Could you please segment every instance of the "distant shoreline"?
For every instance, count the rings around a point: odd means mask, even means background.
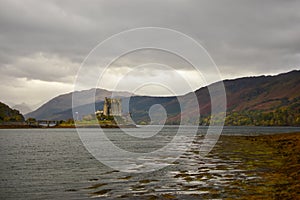
[[[79,128],[100,128],[98,127],[105,128],[137,128],[137,126],[133,124],[123,125],[100,125],[94,124],[96,125],[76,125],[78,126],[72,125],[67,125],[59,126],[61,125],[55,126],[48,126],[50,127],[45,126],[41,126],[23,125],[0,125],[0,129],[45,129],[62,128],[68,128],[72,129]]]
[[[12,125],[0,125],[0,129],[51,129],[58,128],[56,129],[64,128],[68,129],[85,128],[100,128],[98,127],[105,128],[138,128],[138,126],[134,124],[121,125],[111,124],[100,124],[102,125],[94,124],[84,124],[76,125],[72,124],[68,125],[60,125],[52,126],[46,127],[48,126],[26,125],[27,124],[20,125],[16,125],[10,124]],[[298,126],[263,126],[246,125],[242,126],[225,126],[228,127],[300,127]],[[199,127],[203,127],[201,124]],[[177,126],[179,125],[174,125]],[[210,126],[205,126],[208,127]]]

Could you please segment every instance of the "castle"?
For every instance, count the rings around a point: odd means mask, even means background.
[[[103,109],[103,115],[106,116],[122,116],[122,103],[121,99],[117,99],[109,98],[105,97]]]

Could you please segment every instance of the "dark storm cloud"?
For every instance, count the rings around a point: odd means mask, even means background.
[[[37,80],[53,82],[71,83],[81,62],[93,47],[113,34],[132,28],[147,26],[155,26],[175,29],[192,37],[202,44],[208,51],[219,67],[223,77],[230,78],[238,76],[261,74],[272,74],[299,68],[300,58],[300,1],[294,0],[275,0],[265,1],[257,0],[241,1],[237,0],[207,1],[174,0],[170,1],[114,1],[77,1],[65,0],[49,1],[27,0],[23,1],[9,0],[0,0],[0,68],[2,77],[21,78],[25,80]],[[46,69],[41,66],[44,58],[49,60]],[[181,65],[183,70],[187,66]]]

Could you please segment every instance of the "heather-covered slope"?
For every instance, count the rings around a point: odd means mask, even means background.
[[[223,81],[225,88],[227,100],[227,112],[226,125],[300,125],[300,71],[294,71],[273,76],[248,77],[231,80],[225,80]],[[211,101],[208,87],[203,87],[196,91],[195,92],[198,99],[201,118],[201,124],[208,124],[211,110]],[[171,110],[168,114],[168,124],[178,124],[180,121],[181,115],[184,114],[195,112],[194,106],[187,106],[184,113],[177,112],[180,110],[177,100],[173,97],[169,97],[169,101],[161,103],[167,110]],[[139,118],[135,118],[137,122],[144,121],[150,121],[147,112],[149,106],[142,106],[145,104],[150,104],[145,98],[139,100],[136,104],[132,104],[131,112],[134,114],[138,113]],[[181,97],[186,105],[193,105],[190,94],[187,94]],[[216,99],[221,99],[220,93],[214,94]],[[155,102],[158,103],[162,102],[161,97]]]
[[[226,125],[295,125],[300,124],[300,70],[288,72],[274,76],[245,77],[232,80],[223,80],[227,98],[227,114]],[[145,122],[149,122],[150,120],[148,113],[150,107],[155,104],[160,104],[165,107],[168,115],[168,124],[179,124],[181,115],[195,112],[195,108],[192,103],[191,94],[187,94],[180,97],[183,100],[185,107],[184,113],[180,113],[180,107],[176,97],[162,97],[134,96],[127,100],[129,93],[122,93],[123,101],[130,100],[130,106],[129,111],[136,123]],[[66,119],[72,117],[72,110],[71,105],[72,99],[72,93],[61,95],[53,99],[34,112],[28,114],[26,117],[33,117],[39,119]],[[211,102],[208,87],[204,87],[194,92],[198,99],[201,116],[201,123],[205,124],[209,123],[209,118],[211,107]],[[96,99],[96,108],[101,109],[104,97],[111,97],[111,92],[97,88]],[[82,106],[76,108],[82,114],[90,114],[90,112],[88,104],[92,103],[93,99],[82,99]],[[83,92],[92,92],[93,90],[80,91]],[[220,94],[216,93],[216,99],[218,99]]]
[[[248,77],[231,80],[224,80],[224,84],[227,98],[227,115],[226,124],[229,125],[296,125],[288,122],[290,120],[299,121],[296,123],[300,125],[300,71],[292,71],[287,73],[281,74],[274,76],[270,76]],[[199,103],[199,105],[203,119],[210,114],[211,104],[208,89],[209,88],[205,87],[196,91]],[[177,121],[180,117],[180,115],[176,115]],[[207,123],[208,118],[203,123]],[[193,111],[192,107],[189,112]]]

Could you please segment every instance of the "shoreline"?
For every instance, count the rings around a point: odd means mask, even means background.
[[[241,161],[239,168],[250,174],[254,174],[262,179],[250,181],[252,180],[242,181],[235,181],[235,185],[241,193],[240,195],[245,199],[300,199],[300,132],[284,133],[276,133],[267,135],[245,136],[229,137],[225,135],[221,136],[219,140],[219,144],[221,148],[212,151],[226,151],[230,156],[232,152],[236,152],[235,157],[230,159],[237,159]]]
[[[291,133],[277,133],[265,135],[234,136],[228,135],[221,135],[220,139],[213,149],[204,160],[199,155],[198,149],[191,149],[186,156],[184,155],[181,163],[178,163],[179,167],[174,168],[172,175],[172,182],[177,183],[174,187],[186,194],[179,194],[172,191],[164,193],[156,193],[151,191],[147,191],[143,194],[138,193],[140,189],[147,189],[148,183],[152,185],[157,178],[149,179],[145,178],[141,179],[135,175],[127,177],[126,181],[135,183],[130,186],[134,190],[123,195],[129,198],[152,199],[186,199],[248,199],[252,200],[257,199],[300,199],[300,131]],[[98,173],[91,178],[97,178],[96,182],[90,181],[87,188],[92,188],[87,191],[91,194],[91,198],[101,195],[110,195],[110,189],[114,196],[114,182],[110,182],[106,183],[106,179],[101,179]],[[83,188],[70,187],[72,193]],[[198,136],[200,142],[204,137]],[[102,185],[109,189],[101,189]],[[194,161],[198,162],[196,166],[193,165]],[[42,140],[47,144],[48,140]],[[44,156],[42,150],[40,156]],[[47,135],[45,138],[53,136]],[[31,144],[27,147],[31,149]],[[39,170],[37,175],[40,176]],[[108,174],[103,175],[105,178]],[[135,190],[136,185],[139,187]],[[23,131],[20,129],[21,135]],[[196,144],[196,148],[200,147]],[[156,176],[160,176],[159,172]],[[17,155],[20,152],[16,151]],[[186,171],[180,169],[187,169]],[[50,145],[56,145],[51,143]]]
[[[48,126],[41,126],[23,125],[0,125],[0,129],[53,129],[57,128],[58,129],[65,128],[69,129],[84,128],[100,128],[98,127],[105,128],[137,128],[137,126],[133,124],[123,125],[112,125],[108,124],[104,125],[100,125],[94,124],[96,125],[65,125],[61,126],[61,125],[56,126],[52,126],[46,127]]]
[[[12,124],[10,125],[6,125],[0,124],[0,129],[37,129],[60,128],[98,128],[99,126],[102,128],[138,128],[138,125],[134,124],[125,124],[121,125],[111,124],[104,124],[100,125],[96,124],[85,124],[73,125],[75,124],[69,125],[64,125],[48,126],[50,127],[45,126],[29,125],[25,124],[21,125],[16,125]],[[226,127],[258,127],[256,128],[262,127],[266,128],[283,127],[281,128],[287,127],[300,128],[299,126],[249,126],[245,125],[247,126],[223,126]],[[272,133],[269,135],[277,134],[281,134],[279,133]],[[202,126],[202,125],[198,127],[210,127],[208,126]],[[244,136],[242,135],[235,135],[238,136]],[[226,136],[228,135],[223,135],[222,133],[222,136]],[[172,126],[173,125],[166,125],[168,126]],[[258,135],[252,135],[255,136],[260,136]],[[175,125],[173,126],[178,126],[179,125]]]

